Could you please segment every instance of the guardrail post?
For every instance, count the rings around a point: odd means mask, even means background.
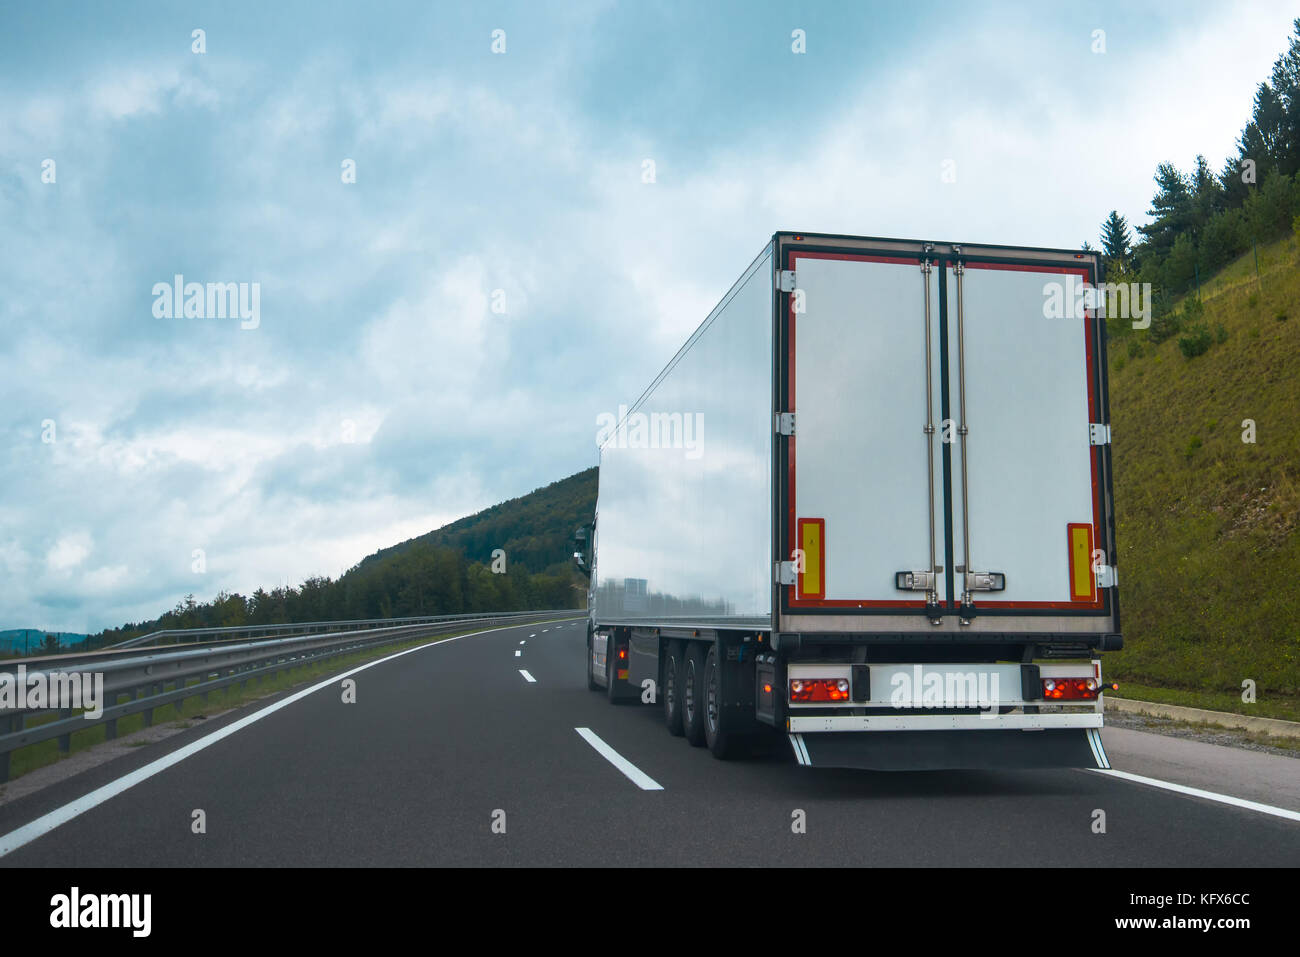
[[[142,712],[144,716],[143,721],[143,726],[148,728],[153,726],[155,709],[151,707],[146,709]],[[156,686],[150,685],[143,689],[144,695],[138,695],[138,697],[148,697],[156,694]]]
[[[66,755],[70,753],[70,743],[71,733],[59,736],[57,740],[59,751]],[[68,708],[59,709],[59,720],[63,720],[72,716],[72,709]]]
[[[0,716],[0,736],[21,730],[24,722],[23,715],[15,715],[11,716]],[[9,778],[11,752],[7,750],[0,753],[0,783],[7,782]]]
[[[105,739],[110,740],[116,738],[117,734],[117,718],[110,718],[105,720]],[[118,693],[110,692],[105,695],[102,707],[106,710],[117,705]]]

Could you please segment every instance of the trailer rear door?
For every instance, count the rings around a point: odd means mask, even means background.
[[[1084,315],[1079,291],[1091,274],[1082,266],[968,261],[946,270],[948,314],[949,388],[952,414],[960,429],[964,386],[966,438],[955,443],[952,463],[954,556],[959,570],[968,551],[973,572],[1003,574],[1006,588],[993,594],[972,590],[972,599],[984,610],[1088,610],[1102,607],[1093,564],[1107,565],[1100,554],[1101,492],[1099,450],[1092,445],[1091,423],[1099,423],[1094,355],[1095,319]],[[959,572],[955,598],[963,590]]]
[[[1096,319],[1076,310],[1075,290],[1090,276],[1090,264],[1021,262],[1011,255],[964,260],[959,253],[877,255],[821,248],[789,249],[784,267],[795,272],[785,311],[785,406],[794,413],[793,434],[786,441],[785,539],[795,558],[795,583],[784,590],[784,608],[843,613],[917,614],[919,622],[965,610],[994,615],[1104,613],[1105,595],[1096,578],[1102,517],[1101,462],[1089,425],[1100,422],[1096,360]],[[1048,315],[1055,303],[1065,303],[1065,316]]]
[[[788,441],[788,539],[800,553],[803,569],[791,591],[789,606],[807,608],[874,609],[922,609],[926,604],[925,591],[899,592],[895,573],[929,569],[933,542],[936,566],[942,565],[942,493],[937,425],[942,393],[937,361],[940,347],[937,270],[923,271],[916,258],[792,252],[787,267],[796,271],[796,290],[789,298],[786,402],[795,412],[794,434]],[[946,600],[943,580],[935,581],[937,600]],[[930,337],[927,349],[927,301]]]

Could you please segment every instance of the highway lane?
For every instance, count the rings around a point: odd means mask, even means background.
[[[613,864],[700,865],[842,865],[1293,866],[1300,857],[1300,824],[1084,771],[874,773],[797,767],[783,741],[747,761],[721,762],[665,732],[657,707],[613,705],[584,687],[584,625],[573,622],[513,627],[435,644],[355,673],[356,704],[345,704],[337,682],[294,701],[0,858],[4,866],[525,865]],[[264,701],[0,808],[0,836],[268,704]],[[576,730],[585,727],[663,790],[643,790]],[[207,833],[191,833],[193,810],[205,812]],[[1095,810],[1106,814],[1106,834],[1092,833]],[[806,833],[791,832],[796,810],[806,815]]]

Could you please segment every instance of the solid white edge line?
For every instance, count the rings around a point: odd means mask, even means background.
[[[524,678],[527,682],[532,683],[536,683],[536,679],[526,670],[520,669],[519,672]]]
[[[1099,762],[1101,769],[1109,769],[1111,768],[1101,735],[1100,729],[1088,729],[1095,742],[1095,750],[1098,756]]]
[[[336,686],[341,680],[375,666],[426,648],[449,643],[463,637],[472,637],[513,628],[519,626],[506,626],[467,634],[445,637],[365,663],[296,692],[123,776],[0,837],[0,858],[42,836],[134,786],[265,717],[321,689]]]
[[[1086,739],[1092,752],[1096,768],[1103,769],[1108,766],[1102,760],[1097,747],[1097,742],[1092,733],[1092,729],[1087,729],[1085,733]]]
[[[1196,788],[1164,781],[1113,769],[1085,769],[1098,773],[1187,795],[1300,822],[1300,812],[1290,810]]]
[[[588,728],[579,727],[574,729],[587,743],[642,790],[664,790],[663,787],[622,756]]]

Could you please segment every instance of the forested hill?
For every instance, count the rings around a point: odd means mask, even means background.
[[[571,566],[573,531],[594,519],[598,469],[594,467],[369,556],[336,579],[312,576],[297,587],[258,588],[250,596],[222,591],[209,601],[199,603],[192,594],[156,619],[109,629],[87,640],[94,648],[160,629],[452,614],[479,612],[582,607],[587,583]],[[504,561],[493,566],[493,550],[502,549]]]
[[[595,510],[598,469],[593,467],[527,494],[498,504],[407,541],[381,550],[363,560],[357,569],[403,554],[418,546],[449,547],[472,561],[491,564],[494,549],[503,549],[508,565],[517,564],[532,573],[568,571],[573,550],[572,534],[579,525],[590,524]]]

